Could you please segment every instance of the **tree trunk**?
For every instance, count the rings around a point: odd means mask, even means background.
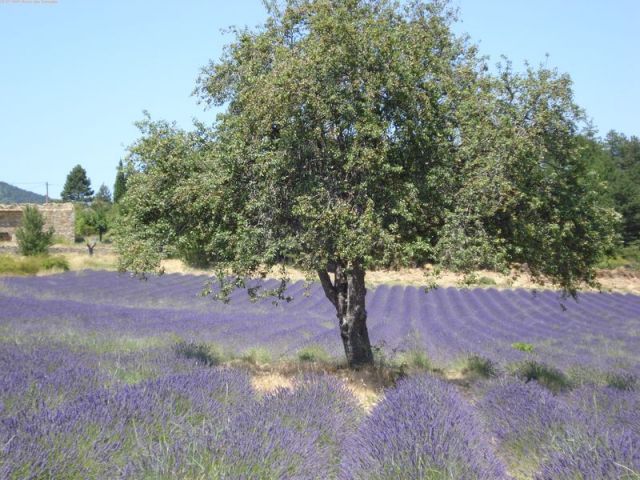
[[[335,267],[330,269],[334,274],[334,281],[332,282],[327,271],[322,270],[318,272],[325,293],[336,309],[340,331],[349,367],[353,368],[373,364],[373,355],[366,325],[367,315],[365,305],[366,288],[364,279],[365,275],[364,269],[359,265],[349,268],[337,264]]]

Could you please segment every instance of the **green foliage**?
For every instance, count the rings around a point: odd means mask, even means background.
[[[69,271],[69,266],[68,262],[64,257],[60,256],[43,256],[41,263],[42,267],[46,270],[59,269],[65,271]]]
[[[634,269],[640,269],[640,240],[634,242],[629,244],[621,249],[619,253],[620,257],[625,261],[624,265]]]
[[[621,390],[625,390],[626,391],[635,389],[637,384],[637,378],[632,374],[628,372],[610,372],[606,374],[606,382],[607,386]]]
[[[622,235],[626,244],[640,239],[640,139],[634,136],[629,138],[612,130],[607,134],[604,145],[614,168],[609,170],[606,178],[610,186],[610,192],[615,206],[622,216]]]
[[[496,282],[492,278],[484,276],[479,277],[475,272],[470,272],[465,274],[461,280],[457,283],[462,287],[485,286],[495,286]]]
[[[54,232],[51,227],[48,231],[44,231],[44,219],[42,215],[36,207],[27,205],[24,209],[21,226],[16,231],[16,236],[19,252],[23,255],[28,256],[46,254],[50,245],[52,244]]]
[[[0,274],[19,275],[34,275],[43,270],[60,269],[58,270],[68,271],[69,267],[68,263],[64,257],[38,255],[40,256],[18,257],[11,255],[0,255]]]
[[[99,236],[102,240],[102,235],[108,231],[111,226],[113,217],[112,212],[112,204],[107,202],[102,201],[96,198],[90,205],[80,204],[75,205],[75,236],[82,238],[89,236]]]
[[[107,186],[103,183],[99,188],[99,189],[94,198],[94,202],[98,202],[103,203],[110,204],[112,200],[111,193],[111,192]]]
[[[305,362],[318,362],[325,363],[330,361],[330,356],[323,347],[316,345],[311,345],[300,349],[297,353],[297,357],[300,361]]]
[[[249,350],[243,354],[241,358],[249,363],[253,365],[259,365],[268,363],[272,360],[272,356],[270,351],[266,348],[261,348],[257,347]]]
[[[484,378],[488,378],[495,377],[498,372],[495,363],[491,360],[485,357],[478,355],[470,355],[466,360],[465,365],[462,371],[463,375],[474,376]]]
[[[533,360],[527,360],[516,365],[514,369],[517,376],[527,382],[534,380],[553,391],[557,391],[564,390],[570,387],[570,382],[568,378],[563,372],[556,368]]]
[[[30,275],[35,274],[41,269],[36,257],[21,258],[10,255],[0,255],[0,274],[10,274],[23,275],[25,274]]]
[[[635,270],[640,270],[640,241],[636,241],[625,246],[620,247],[614,254],[604,259],[598,264],[598,268],[602,268],[611,269],[623,267]]]
[[[221,349],[214,345],[209,344],[180,341],[173,346],[173,350],[178,357],[181,357],[195,360],[207,366],[217,366],[225,360],[225,356]]]
[[[532,344],[524,342],[515,342],[511,344],[512,349],[513,348],[527,353],[531,353],[533,352],[535,348]]]
[[[414,348],[404,352],[399,356],[398,360],[400,364],[403,369],[420,370],[431,370],[432,364],[427,354],[423,349]]]
[[[80,202],[90,202],[94,192],[91,188],[91,183],[84,168],[80,165],[76,165],[69,173],[62,191],[61,196],[63,201]]]
[[[634,136],[628,137],[611,130],[602,141],[589,136],[581,137],[581,154],[591,169],[606,186],[601,199],[603,203],[614,207],[621,215],[620,232],[626,246],[640,239],[640,139]]]
[[[280,6],[269,2],[269,19],[256,31],[240,30],[219,61],[210,63],[199,77],[196,92],[204,103],[226,107],[212,130],[198,124],[193,132],[185,132],[166,122],[140,121],[141,139],[129,148],[127,194],[123,200],[116,244],[123,269],[141,272],[159,268],[161,259],[173,254],[214,267],[222,279],[230,272],[241,278],[263,274],[272,265],[292,261],[308,272],[325,271],[332,263],[365,268],[410,264],[430,259],[463,273],[481,268],[506,269],[509,265],[526,263],[534,277],[547,276],[572,293],[580,282],[595,283],[594,266],[614,244],[615,213],[600,201],[597,182],[587,175],[585,162],[580,158],[577,132],[584,117],[573,101],[570,78],[543,67],[516,74],[508,64],[492,76],[474,47],[450,29],[455,16],[441,3],[411,3],[402,8],[389,1],[329,0],[288,0]],[[241,279],[230,287],[245,285]]]
[[[115,203],[119,202],[124,195],[126,191],[126,177],[122,160],[120,160],[117,168],[117,172],[114,185],[113,194],[113,202]]]

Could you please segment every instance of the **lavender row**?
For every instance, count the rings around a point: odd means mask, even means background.
[[[228,305],[197,296],[206,278],[202,276],[168,275],[142,281],[112,272],[81,272],[42,277],[5,278],[0,285],[0,326],[25,332],[47,330],[55,332],[65,328],[99,332],[119,331],[134,336],[148,336],[169,333],[188,339],[216,342],[241,351],[258,346],[269,348],[274,355],[290,354],[308,345],[319,345],[337,356],[341,350],[333,308],[317,285],[311,285],[307,296],[302,281],[288,287],[294,301],[275,306],[268,300],[250,303],[244,292],[236,292]],[[586,293],[580,294],[578,301],[562,299],[554,292],[546,291],[535,293],[522,290],[507,291],[441,289],[427,293],[416,287],[380,286],[367,294],[370,334],[374,343],[393,351],[414,348],[425,350],[436,362],[447,363],[470,354],[479,354],[503,363],[521,360],[526,355],[510,346],[516,341],[533,344],[535,355],[562,368],[580,365],[602,370],[623,369],[637,373],[640,369],[640,297],[631,295]]]
[[[586,386],[557,396],[536,384],[503,379],[487,384],[471,403],[450,383],[425,375],[401,381],[396,388],[390,389],[368,418],[339,380],[321,375],[300,379],[293,390],[282,390],[260,397],[252,388],[247,374],[237,370],[212,368],[172,356],[170,352],[98,353],[43,343],[20,344],[0,343],[0,478],[324,478],[350,479],[389,478],[508,479],[507,471],[520,478],[551,479],[609,479],[632,478],[640,473],[640,392]],[[142,379],[120,378],[116,366],[126,371],[146,371]]]
[[[0,413],[0,478],[13,479],[58,478],[219,478],[223,479],[276,478],[322,479],[338,477],[342,446],[355,431],[364,413],[353,397],[337,379],[318,376],[301,379],[293,390],[282,390],[259,398],[253,390],[247,374],[238,370],[206,368],[193,362],[183,373],[175,373],[170,367],[156,378],[129,385],[122,382],[103,387],[104,372],[92,356],[45,346],[28,353],[2,343],[0,351],[6,364],[12,362],[23,369],[12,376],[1,370]],[[31,408],[10,404],[12,398],[24,398],[28,388],[37,400]],[[75,367],[78,362],[90,359],[82,371]]]
[[[615,480],[639,478],[640,471],[640,395],[633,391],[624,391],[608,388],[584,387],[564,396],[556,396],[534,382],[526,384],[512,380],[502,380],[488,390],[477,407],[487,427],[498,441],[498,454],[507,460],[509,471],[519,478],[533,478],[537,480],[570,480],[578,478],[588,480]]]

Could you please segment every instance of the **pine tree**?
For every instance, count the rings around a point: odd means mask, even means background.
[[[16,236],[19,250],[22,255],[28,256],[48,253],[48,247],[52,244],[54,230],[51,227],[48,231],[44,231],[44,219],[42,215],[36,207],[29,205],[24,208],[22,225],[16,231]]]
[[[62,192],[61,194],[62,200],[76,202],[90,202],[94,192],[91,188],[91,183],[84,168],[80,165],[76,165],[68,175]]]
[[[94,198],[94,202],[97,202],[96,201],[109,204],[112,200],[111,192],[107,186],[103,183],[100,187]]]
[[[122,160],[120,160],[117,169],[117,173],[114,186],[113,195],[113,202],[116,203],[123,197],[126,191],[126,174],[125,176]]]

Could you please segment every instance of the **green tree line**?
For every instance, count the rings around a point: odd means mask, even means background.
[[[624,245],[632,245],[640,240],[640,139],[635,136],[628,137],[624,134],[611,130],[603,139],[596,138],[592,135],[585,135],[581,136],[582,154],[589,171],[595,173],[603,183],[601,202],[612,207],[621,215],[621,221],[619,225],[619,232]]]

